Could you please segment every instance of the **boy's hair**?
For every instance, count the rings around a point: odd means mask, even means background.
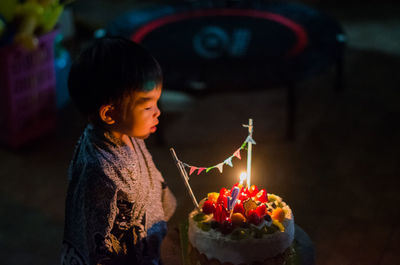
[[[86,117],[89,121],[94,122],[98,120],[98,112],[101,106],[107,104],[113,104],[118,107],[122,107],[123,99],[131,96],[133,91],[149,91],[163,82],[161,69],[157,61],[152,57],[148,51],[141,46],[129,40],[119,37],[107,37],[97,40],[82,52],[72,65],[69,75],[68,82],[69,92],[72,100],[75,104],[82,115]]]

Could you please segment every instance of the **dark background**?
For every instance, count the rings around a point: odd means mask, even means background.
[[[399,169],[398,162],[400,146],[399,134],[400,32],[400,5],[394,1],[310,1],[302,2],[333,16],[342,26],[348,38],[344,69],[345,87],[341,94],[333,91],[334,68],[329,68],[322,73],[295,84],[298,102],[296,117],[296,139],[291,141],[286,140],[286,94],[282,87],[255,90],[244,87],[240,90],[196,97],[165,90],[161,103],[164,108],[162,133],[166,143],[159,145],[156,135],[149,138],[147,143],[156,163],[178,200],[178,208],[169,225],[170,229],[163,246],[162,256],[165,264],[180,264],[181,260],[177,228],[193,207],[169,152],[169,147],[174,147],[179,157],[189,164],[204,166],[217,164],[232,154],[245,138],[248,132],[240,126],[250,118],[254,118],[254,138],[257,143],[253,150],[253,183],[283,197],[293,210],[295,222],[307,232],[314,244],[317,264],[397,264],[400,252]],[[72,104],[68,102],[59,109],[56,130],[19,149],[4,147],[0,148],[0,263],[8,265],[38,264],[49,265],[58,264],[63,230],[64,207],[67,184],[67,170],[74,146],[85,124]],[[75,34],[63,43],[73,58],[92,37],[96,30],[105,26],[124,11],[149,5],[150,1],[93,0],[73,2],[68,9],[73,12]],[[208,192],[219,190],[222,186],[229,187],[237,181],[240,171],[245,168],[245,161],[234,160],[234,168],[225,167],[222,176],[216,169],[191,178],[191,185],[199,201]]]

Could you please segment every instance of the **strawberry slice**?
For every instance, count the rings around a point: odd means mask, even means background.
[[[228,216],[228,213],[226,209],[221,205],[217,205],[214,212],[214,218],[217,222],[222,223],[225,221]]]
[[[249,190],[249,196],[252,197],[256,196],[259,191],[257,187],[258,186],[252,185],[251,186]]]
[[[230,196],[230,191],[225,188],[221,188],[220,193],[220,197],[221,195]]]
[[[220,195],[217,200],[217,205],[221,205],[225,208],[227,208],[227,202],[228,204],[227,196],[225,195]]]
[[[256,225],[260,224],[262,219],[259,216],[255,210],[249,210],[248,213],[248,219],[247,217],[248,222],[253,224]]]
[[[257,210],[255,210],[259,217],[262,218],[265,216],[266,212],[266,205],[264,204],[262,204],[255,209]]]
[[[242,213],[240,214],[244,215],[245,211],[243,206],[241,202],[238,201],[236,205],[234,206],[233,213]]]
[[[263,203],[268,202],[268,198],[267,191],[264,189],[262,189],[262,190],[258,192],[255,196],[255,199],[260,202]]]
[[[215,209],[215,206],[212,201],[208,200],[206,201],[205,201],[203,205],[202,210],[204,214],[209,214],[214,213]]]
[[[249,197],[249,192],[247,188],[242,188],[241,193],[240,191],[239,197],[238,199],[242,201],[244,201],[248,199]]]

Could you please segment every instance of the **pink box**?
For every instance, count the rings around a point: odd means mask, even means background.
[[[54,41],[57,31],[53,31],[39,37],[39,41],[38,48],[33,51],[28,51],[16,44],[11,44],[0,48],[0,137],[0,141],[9,146],[14,147],[18,147],[51,131],[55,128],[56,122],[56,84],[54,64]]]

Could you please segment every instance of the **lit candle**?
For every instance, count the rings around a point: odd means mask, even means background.
[[[247,178],[247,176],[246,172],[242,172],[240,175],[240,180],[239,184],[242,185],[243,185],[243,181]]]
[[[247,163],[247,183],[246,183],[248,188],[250,188],[251,169],[251,165],[252,147],[252,143],[250,142],[248,142]],[[253,120],[251,119],[249,119],[249,122],[248,129],[250,137],[252,137],[253,131]]]

